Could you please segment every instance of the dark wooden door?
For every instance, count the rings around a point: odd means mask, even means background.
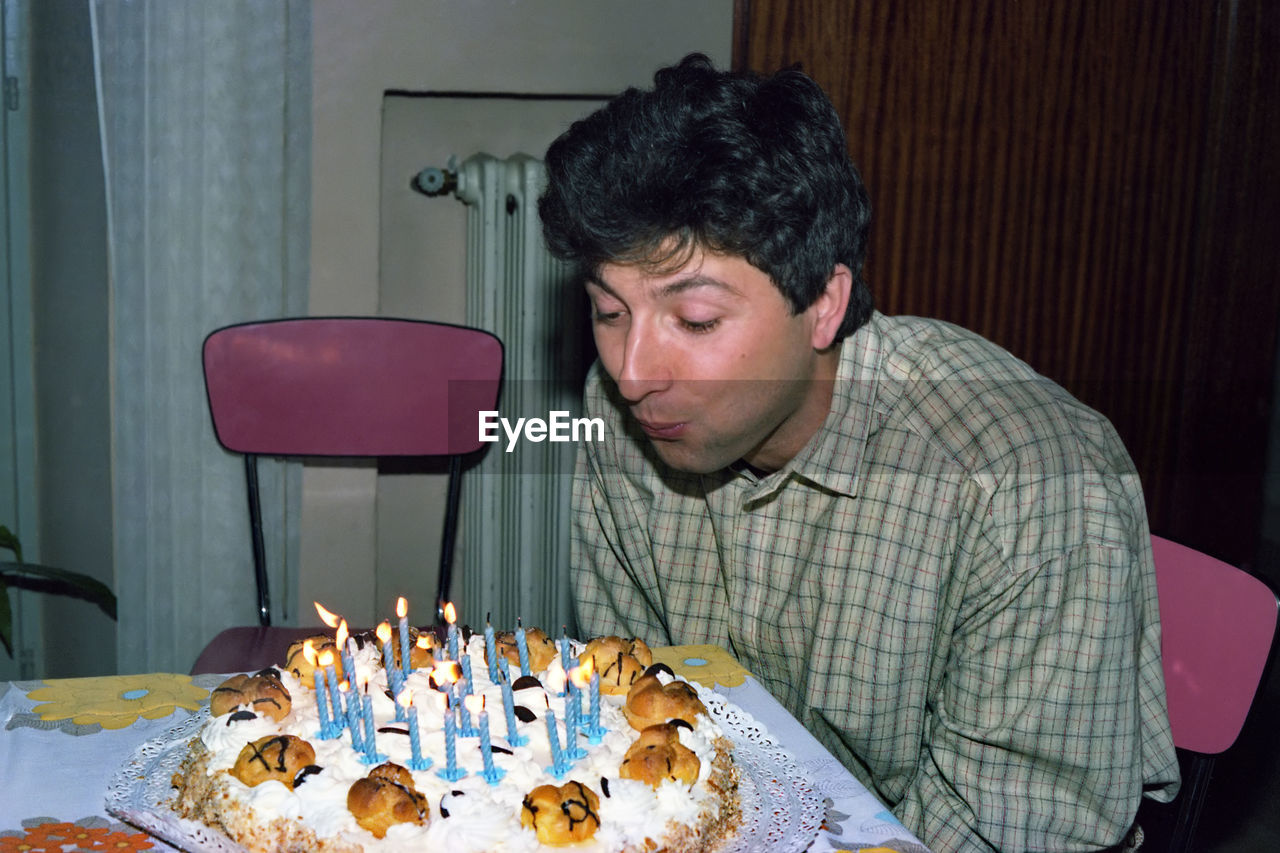
[[[1280,263],[1280,101],[1280,5],[1269,0],[1073,0],[1066,2],[994,0],[738,0],[735,65],[767,72],[797,62],[829,92],[847,127],[850,151],[868,184],[875,212],[868,275],[881,311],[946,318],[995,340],[1108,416],[1128,445],[1143,479],[1153,531],[1247,566],[1256,557],[1280,298],[1275,282]]]

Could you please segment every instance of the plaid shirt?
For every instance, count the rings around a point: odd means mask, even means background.
[[[1162,801],[1176,793],[1178,772],[1166,714],[1155,581],[1140,482],[1111,424],[1013,357],[980,337],[941,322],[877,315],[844,344],[831,410],[823,427],[783,469],[758,479],[747,469],[695,476],[665,468],[612,397],[613,385],[596,365],[587,381],[587,411],[609,424],[604,441],[582,445],[574,481],[573,584],[580,627],[589,634],[619,633],[671,644],[715,643],[725,646],[856,775],[887,801],[905,824],[936,850],[1090,850],[1119,842],[1131,825],[1144,787]]]

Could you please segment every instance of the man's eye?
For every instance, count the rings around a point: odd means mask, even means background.
[[[685,319],[680,320],[681,326],[688,331],[697,334],[711,332],[718,324],[719,318],[703,321],[696,321]]]

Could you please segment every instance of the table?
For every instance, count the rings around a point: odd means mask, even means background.
[[[0,851],[169,850],[170,846],[106,814],[104,798],[114,771],[145,741],[157,737],[198,710],[223,676],[157,673],[140,675],[0,683]],[[654,656],[687,678],[717,690],[754,717],[791,752],[826,802],[826,819],[810,853],[844,850],[866,853],[928,853],[927,849],[726,651],[716,646],[683,646],[654,649]]]

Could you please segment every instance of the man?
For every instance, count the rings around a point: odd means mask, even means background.
[[[870,208],[833,107],[814,83],[796,70],[762,78],[717,72],[703,56],[658,72],[651,91],[629,90],[567,131],[547,152],[548,186],[539,206],[551,250],[578,265],[589,296],[599,357],[585,388],[588,415],[607,420],[606,441],[583,445],[575,478],[572,583],[583,631],[640,635],[656,642],[724,644],[841,760],[891,805],[898,817],[935,850],[1092,850],[1124,844],[1143,791],[1167,801],[1179,780],[1165,710],[1154,577],[1140,483],[1121,442],[1104,419],[991,343],[946,323],[876,314],[862,272]]]

